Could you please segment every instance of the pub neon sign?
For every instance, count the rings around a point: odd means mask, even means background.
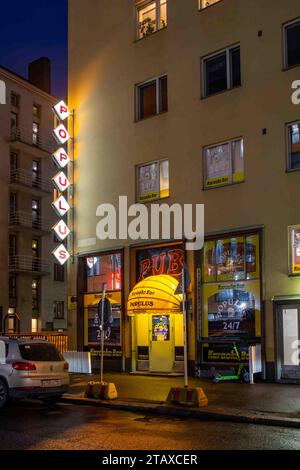
[[[65,172],[67,169],[70,162],[70,159],[67,152],[64,148],[63,145],[67,144],[70,139],[70,136],[63,122],[69,117],[71,113],[64,101],[61,101],[53,107],[53,112],[59,121],[59,125],[53,130],[53,134],[59,146],[60,146],[57,151],[53,153],[52,158],[59,170],[59,171],[52,179],[54,188],[58,191],[58,195],[52,204],[53,208],[60,219],[52,228],[61,244],[54,249],[52,253],[60,265],[64,265],[70,257],[70,254],[64,244],[71,232],[63,217],[66,216],[70,209],[66,193],[71,184]]]

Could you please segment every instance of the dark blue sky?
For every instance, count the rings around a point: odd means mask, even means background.
[[[65,97],[67,89],[67,6],[68,0],[0,0],[0,65],[1,65],[27,78],[27,69],[28,63],[42,56],[46,56],[50,58],[52,65],[52,94],[58,97]]]

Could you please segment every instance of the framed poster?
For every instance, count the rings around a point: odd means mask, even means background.
[[[137,167],[137,195],[138,202],[149,201],[154,200],[159,198],[160,194],[160,166],[159,162],[154,162],[150,164]]]
[[[230,182],[232,170],[231,166],[230,143],[225,144],[212,147],[205,149],[206,178],[206,187],[213,187],[226,184]]]

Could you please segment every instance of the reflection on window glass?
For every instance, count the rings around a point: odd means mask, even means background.
[[[286,43],[286,67],[292,67],[300,64],[300,22],[296,22],[289,25],[285,27]]]
[[[217,280],[237,280],[241,279],[245,277],[245,266],[244,243],[244,238],[238,237],[240,238],[234,238],[222,240],[218,240],[216,244],[216,254],[217,276]]]
[[[166,160],[160,163],[160,196],[161,198],[168,197],[169,195],[169,162],[170,161]]]
[[[104,286],[109,291],[117,290],[121,290],[121,253],[116,253],[118,254],[104,255],[96,257],[90,257],[86,258],[87,276],[87,291],[93,293],[101,292]]]
[[[222,0],[200,0],[200,9],[203,9],[208,7],[212,5],[221,1]]]
[[[288,126],[288,142],[289,146],[288,165],[288,169],[292,170],[299,169],[300,169],[300,122],[297,122],[292,124]]]

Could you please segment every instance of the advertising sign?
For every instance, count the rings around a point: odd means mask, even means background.
[[[184,264],[184,254],[183,245],[171,245],[157,248],[153,248],[138,250],[136,252],[136,263],[137,283],[148,277],[163,274],[167,274],[174,277],[179,281]]]
[[[298,226],[293,226],[289,227],[289,268],[290,274],[295,275],[300,275],[300,225],[296,225]]]
[[[252,281],[208,284],[203,286],[203,337],[240,337],[245,339],[258,337],[261,335],[260,318],[261,311],[260,298],[260,285],[259,281]]]
[[[239,361],[235,352],[233,349],[232,345],[222,345],[214,344],[206,345],[204,344],[202,348],[203,362],[208,363],[235,363],[239,362]],[[249,346],[240,346],[239,344],[238,349],[243,363],[249,363]]]
[[[159,162],[155,162],[148,165],[142,166],[138,168],[138,201],[140,202],[153,200],[158,198],[160,193],[160,171]]]

